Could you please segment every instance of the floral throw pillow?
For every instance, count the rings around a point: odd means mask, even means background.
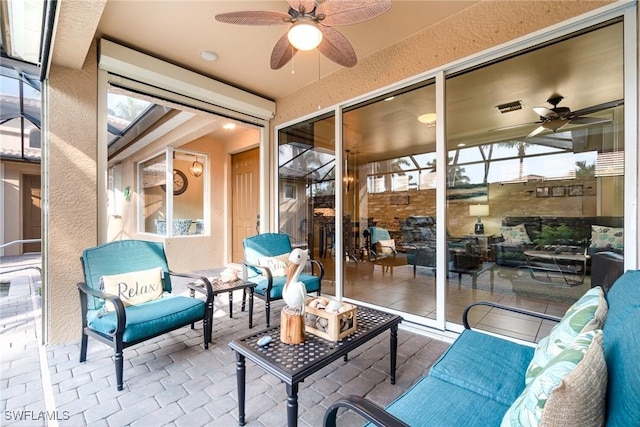
[[[604,425],[606,392],[608,375],[604,354],[602,329],[580,333],[570,345],[550,361],[541,373],[527,386],[504,415],[501,426],[550,426],[572,425],[584,427]]]
[[[560,322],[553,327],[549,335],[539,342],[525,374],[525,383],[529,385],[545,368],[549,361],[571,345],[577,335],[583,332],[602,328],[608,312],[608,306],[602,288],[598,286],[588,291],[568,309]]]
[[[624,249],[623,228],[618,228],[595,225],[592,225],[591,241],[590,246],[592,248],[606,248],[622,250]]]
[[[522,244],[533,244],[527,232],[524,224],[520,224],[515,226],[504,226],[500,227],[500,231],[506,243],[521,245]]]

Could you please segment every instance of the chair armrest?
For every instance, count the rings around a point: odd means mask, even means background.
[[[310,259],[309,262],[311,263],[312,267],[312,275],[313,273],[313,265],[316,265],[319,271],[319,278],[320,282],[322,281],[324,274],[324,268],[323,264],[319,261],[314,259]]]
[[[206,277],[194,274],[169,271],[169,274],[173,276],[195,279],[192,283],[187,284],[187,287],[192,290],[204,294],[207,298],[206,302],[209,303],[213,300],[213,291],[212,286],[210,280]],[[195,282],[200,281],[203,283],[203,286],[198,286]]]
[[[76,283],[80,294],[82,314],[83,327],[86,327],[87,299],[87,295],[89,295],[112,302],[115,308],[115,312],[117,319],[117,323],[116,330],[111,335],[115,336],[122,333],[124,331],[126,324],[126,313],[121,299],[117,296],[92,289],[83,282]]]
[[[467,306],[463,313],[463,325],[465,329],[471,329],[471,328],[468,322],[468,314],[470,310],[474,307],[479,306],[487,306],[512,312],[530,316],[535,317],[539,319],[552,321],[557,322],[561,321],[561,317],[553,316],[538,312],[522,309],[516,307],[497,304],[492,302],[484,301],[478,301]]]
[[[324,427],[336,427],[337,410],[343,408],[354,411],[359,415],[378,426],[387,427],[408,427],[410,426],[387,412],[383,408],[376,404],[361,397],[352,395],[340,399],[330,406],[325,413],[324,418]]]

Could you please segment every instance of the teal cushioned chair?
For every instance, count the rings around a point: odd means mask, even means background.
[[[390,246],[384,245],[380,242],[393,240],[388,230],[377,226],[372,226],[366,230],[368,234],[364,234],[367,241],[368,239],[368,249],[371,260],[375,260],[382,257],[391,256],[395,257],[397,253],[395,246]],[[384,248],[388,249],[389,254],[383,254]]]
[[[259,257],[273,257],[291,252],[292,248],[288,234],[279,233],[265,233],[245,238],[243,242],[244,255],[243,264],[243,278],[257,284],[254,295],[265,301],[266,323],[268,328],[270,324],[270,309],[271,301],[282,299],[282,292],[287,276],[273,277],[272,270],[267,267],[259,265]],[[299,279],[305,286],[308,293],[315,291],[319,297],[321,293],[321,284],[324,273],[323,264],[316,260],[310,260],[310,271],[303,271]]]
[[[80,362],[86,362],[87,343],[90,336],[114,348],[117,389],[123,390],[123,349],[184,326],[193,324],[198,321],[203,321],[204,343],[205,350],[211,340],[211,324],[213,297],[211,284],[207,278],[189,274],[170,272],[162,243],[137,240],[123,240],[108,243],[84,250],[81,259],[85,281],[77,284],[80,296],[82,316],[82,328]],[[119,297],[101,291],[101,276],[120,274],[160,267],[164,270],[162,281],[164,294],[162,298],[137,305],[125,307]],[[183,296],[171,295],[171,275],[201,280],[205,287],[189,286],[192,290],[206,295],[206,300]],[[102,310],[105,300],[111,301],[115,307],[114,312]]]

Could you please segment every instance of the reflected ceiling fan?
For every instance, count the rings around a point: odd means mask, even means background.
[[[279,69],[291,60],[298,50],[311,50],[317,47],[319,51],[329,59],[346,67],[354,67],[357,62],[357,56],[354,49],[347,39],[332,27],[356,24],[372,19],[386,12],[391,6],[391,0],[288,0],[289,8],[288,13],[269,11],[240,11],[216,15],[215,19],[220,22],[233,24],[261,26],[290,24],[290,28],[277,42],[272,52],[270,64],[272,69]]]
[[[527,138],[533,137],[545,131],[551,131],[555,133],[560,129],[569,124],[592,124],[610,121],[610,119],[606,119],[589,117],[584,116],[623,104],[623,100],[614,101],[597,105],[572,112],[569,107],[559,107],[558,105],[565,97],[554,93],[547,101],[553,108],[543,107],[534,107],[533,110],[539,115],[540,120],[534,123],[540,125],[528,135]]]

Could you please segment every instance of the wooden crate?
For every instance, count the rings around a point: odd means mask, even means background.
[[[338,341],[356,331],[357,325],[356,317],[357,307],[351,304],[343,303],[343,307],[347,305],[346,311],[340,312],[328,313],[323,309],[313,308],[308,304],[316,298],[310,298],[306,300],[305,315],[305,331],[314,335],[333,341]],[[311,316],[315,316],[318,319],[325,319],[327,324],[326,331],[321,330],[318,325],[312,325],[317,321]]]

